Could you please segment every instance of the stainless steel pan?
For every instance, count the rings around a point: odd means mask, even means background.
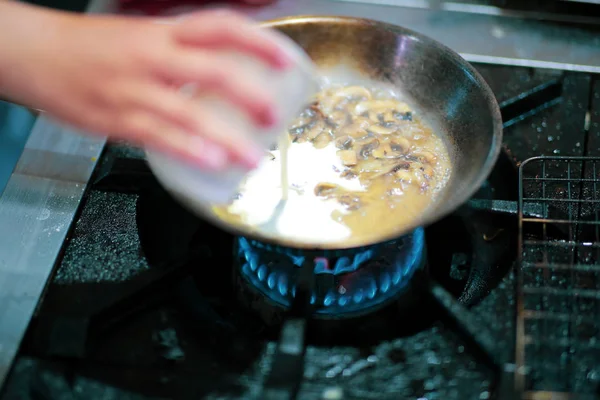
[[[408,226],[404,224],[395,231],[370,235],[368,240],[358,245],[363,246],[402,236],[415,228],[429,224],[450,213],[472,196],[484,181],[493,167],[501,148],[502,122],[499,107],[491,90],[476,70],[456,53],[435,41],[404,28],[374,21],[354,18],[305,16],[288,18],[266,22],[265,26],[279,30],[301,45],[319,68],[331,70],[341,66],[359,76],[394,84],[419,111],[446,136],[451,147],[453,162],[453,174],[446,188],[435,203],[421,216]],[[346,247],[340,244],[299,241],[275,236],[262,228],[223,220],[215,214],[210,204],[205,204],[179,191],[170,189],[168,177],[161,173],[161,165],[150,162],[150,166],[161,182],[183,204],[198,215],[209,220],[234,234],[246,236],[272,244],[304,249],[337,249]]]

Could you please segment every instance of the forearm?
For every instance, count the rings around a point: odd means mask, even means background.
[[[60,25],[59,20],[64,17],[61,13],[8,0],[0,0],[0,98],[31,106],[36,87],[44,83],[39,81],[37,72],[42,68],[51,54]],[[53,55],[59,57],[58,53]]]

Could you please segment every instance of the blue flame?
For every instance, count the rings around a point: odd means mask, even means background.
[[[271,300],[285,307],[289,307],[296,294],[294,278],[300,268],[312,266],[315,277],[315,289],[311,296],[311,304],[315,304],[316,312],[322,314],[338,314],[358,311],[384,302],[396,296],[405,286],[416,269],[423,265],[425,241],[423,228],[419,228],[410,234],[389,242],[359,249],[342,250],[334,252],[324,252],[322,256],[316,257],[306,254],[291,254],[293,250],[269,245],[242,237],[237,240],[242,276],[253,286]]]

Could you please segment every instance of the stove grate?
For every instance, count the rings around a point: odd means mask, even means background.
[[[596,398],[600,392],[600,366],[597,362],[600,357],[600,192],[600,158],[584,157],[532,157],[522,163],[519,170],[519,267],[517,271],[517,320],[515,385],[524,398],[542,398],[579,399]],[[542,216],[524,215],[524,210],[532,207],[543,208]]]

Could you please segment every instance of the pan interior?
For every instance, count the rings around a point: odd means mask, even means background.
[[[341,243],[281,237],[264,227],[250,226],[223,216],[208,204],[200,204],[181,193],[173,193],[189,208],[227,230],[262,241],[294,248],[313,249],[334,249],[364,246],[398,237],[436,220],[452,211],[470,197],[484,181],[494,164],[500,149],[501,139],[501,120],[498,106],[489,87],[472,67],[458,55],[437,42],[402,28],[372,21],[350,18],[326,17],[296,17],[266,23],[287,35],[302,47],[318,67],[322,74],[332,82],[368,86],[372,82],[393,86],[414,110],[442,137],[449,151],[452,167],[451,177],[432,205],[409,224],[403,224],[395,229],[371,232],[361,236],[359,241],[346,240]]]

